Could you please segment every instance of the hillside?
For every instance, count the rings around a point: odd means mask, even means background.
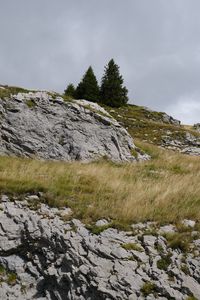
[[[186,218],[199,219],[198,201],[200,193],[199,188],[199,143],[200,133],[191,129],[187,129],[176,120],[164,113],[151,111],[143,107],[131,105],[116,109],[105,107],[106,111],[95,104],[85,101],[73,101],[55,93],[43,92],[31,92],[17,87],[5,87],[0,89],[2,110],[1,117],[1,141],[0,146],[1,154],[6,154],[25,157],[74,161],[74,163],[67,164],[2,156],[0,157],[1,173],[0,189],[2,193],[15,195],[44,191],[43,200],[51,205],[61,206],[64,202],[73,209],[74,215],[87,221],[94,221],[102,217],[110,218],[121,224],[149,220],[161,222],[174,222]],[[148,154],[151,160],[138,164],[117,164],[115,163],[148,159]],[[133,138],[137,147],[133,144],[128,134],[119,123],[125,126]],[[92,161],[96,156],[97,161],[90,164],[82,164],[81,161]],[[170,138],[174,145],[173,147],[166,143],[166,137]],[[107,111],[116,118],[118,122],[111,118]],[[179,152],[194,154],[189,156]],[[166,148],[174,149],[179,151],[172,151]],[[21,92],[14,96],[10,95]]]
[[[142,141],[169,149],[176,150],[183,153],[194,155],[200,155],[200,133],[191,126],[187,126],[181,125],[179,121],[169,116],[165,113],[153,111],[147,108],[139,106],[133,105],[127,105],[127,106],[115,109],[107,107],[106,108],[109,112],[120,124],[126,128],[133,138],[137,138]]]
[[[73,100],[53,92],[28,91],[20,88],[2,86],[0,90],[0,279],[0,299],[11,300],[102,300],[196,300],[200,299],[200,209],[200,168],[199,145],[200,133],[192,128],[180,125],[178,121],[165,114],[134,105],[129,105],[117,109],[104,107],[82,100]]]
[[[129,133],[134,139],[162,147],[166,149],[176,150],[179,152],[194,155],[200,155],[200,133],[198,129],[192,126],[183,125],[177,120],[163,112],[154,111],[146,107],[135,105],[128,105],[118,108],[112,108],[101,105],[118,123],[128,130]],[[5,99],[9,99],[13,95],[20,93],[25,94],[38,92],[18,87],[4,86],[0,86],[0,98]],[[51,102],[58,103],[63,101],[66,103],[72,103],[73,99],[54,92],[47,92]],[[96,106],[90,102],[80,104],[93,113],[98,110]],[[34,108],[34,103],[31,103],[31,99],[26,99],[27,103],[30,108]],[[106,117],[106,112],[102,110],[98,112],[101,117]],[[18,105],[21,100],[17,100]]]

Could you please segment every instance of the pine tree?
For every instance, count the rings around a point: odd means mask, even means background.
[[[104,77],[103,75],[100,92],[101,102],[109,106],[115,107],[119,107],[125,105],[128,101],[128,95],[127,97],[128,92],[127,88],[123,85],[124,80],[123,79],[119,72],[119,66],[115,63],[113,59],[111,59],[108,64],[105,68]]]
[[[99,100],[99,88],[97,80],[95,75],[91,66],[90,66],[83,77],[83,78],[79,84],[78,85],[75,94],[76,99],[85,99],[91,101],[98,102]]]
[[[73,84],[71,82],[67,87],[65,91],[64,92],[65,95],[68,96],[73,97],[74,99],[75,95],[75,88]]]

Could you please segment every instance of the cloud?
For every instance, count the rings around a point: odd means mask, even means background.
[[[191,124],[197,123],[199,122],[200,110],[200,104],[199,99],[196,99],[196,97],[188,96],[190,97],[186,98],[185,97],[180,99],[175,103],[171,105],[167,108],[167,112],[173,116],[179,119],[184,125],[185,121],[186,120],[187,120],[187,124]]]
[[[48,89],[62,91],[70,81],[77,84],[89,65],[93,65],[95,72],[100,81],[103,72],[103,68],[110,58],[114,57],[119,65],[129,91],[130,102],[151,107],[158,110],[170,110],[170,107],[177,107],[177,115],[187,103],[192,106],[190,99],[195,95],[195,103],[199,104],[200,90],[199,86],[200,70],[200,21],[199,16],[200,4],[199,0],[188,1],[184,0],[173,0],[169,1],[161,0],[128,0],[124,1],[116,0],[91,0],[81,1],[61,0],[57,1],[49,0],[36,0],[32,1],[22,0],[15,1],[7,0],[1,4],[0,16],[1,36],[0,59],[0,83],[13,84],[26,87]],[[190,115],[183,113],[181,117],[185,123],[196,121],[198,117],[192,107]]]

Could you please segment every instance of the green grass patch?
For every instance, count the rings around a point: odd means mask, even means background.
[[[137,251],[142,252],[143,250],[140,245],[139,245],[135,243],[126,243],[128,244],[123,244],[122,247],[123,248],[126,250],[133,250]]]
[[[2,99],[9,98],[11,95],[15,95],[19,93],[27,93],[31,91],[20,87],[10,86],[1,86],[4,88],[0,88],[0,98]]]
[[[44,161],[20,158],[0,156],[0,193],[18,196],[29,193],[44,192],[42,200],[51,206],[68,206],[72,208],[73,212],[73,216],[81,219],[88,224],[94,224],[98,219],[104,218],[112,220],[112,226],[117,229],[130,230],[129,224],[146,221],[155,221],[165,223],[177,223],[184,219],[190,219],[199,220],[200,216],[200,212],[199,208],[200,202],[200,170],[199,157],[184,156],[170,151],[165,151],[157,148],[159,155],[154,160],[137,163],[132,163],[116,164],[109,161],[103,160],[86,164],[78,162],[62,162]],[[174,172],[173,167],[175,165],[185,172]],[[152,152],[156,146],[152,146]]]
[[[9,285],[13,285],[16,284],[17,278],[17,277],[16,273],[10,272],[9,274],[8,272],[7,278],[7,282]]]
[[[111,225],[109,224],[101,226],[92,225],[94,226],[91,225],[88,225],[86,226],[89,231],[90,229],[90,232],[96,235],[98,235],[102,232],[111,227]]]
[[[143,295],[143,296],[147,297],[148,295],[153,294],[155,295],[157,290],[156,287],[156,285],[154,283],[150,282],[146,282],[146,284],[145,282],[141,289],[141,291]]]
[[[157,262],[157,267],[162,270],[167,271],[167,270],[171,263],[171,254],[166,254],[168,255],[163,255]]]
[[[176,249],[178,249],[185,253],[187,253],[189,251],[191,242],[192,242],[192,237],[190,232],[186,233],[186,232],[182,233],[178,233],[168,234],[166,236],[166,240],[167,238],[169,248]]]
[[[6,271],[3,265],[0,264],[0,275],[5,273]]]
[[[33,108],[37,105],[36,104],[33,100],[29,99],[31,100],[27,100],[26,103],[29,108]]]
[[[164,123],[163,118],[164,113],[161,112],[151,111],[143,107],[134,105],[128,105],[118,108],[113,108],[105,107],[108,112],[127,129],[134,139],[136,138],[149,143],[159,145],[163,144],[163,137],[168,136],[174,139],[181,141],[185,140],[186,131],[190,133],[196,137],[200,137],[200,134],[194,130],[189,129],[184,126],[177,126],[172,124]],[[152,156],[147,149],[141,148],[144,150],[151,156]]]

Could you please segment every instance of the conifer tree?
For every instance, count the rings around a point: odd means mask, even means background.
[[[127,94],[128,92],[127,88],[123,85],[123,79],[119,72],[119,66],[115,63],[113,59],[111,59],[108,64],[105,68],[105,71],[102,79],[100,91],[101,102],[109,106],[115,107],[119,107],[124,105],[128,102],[128,98]]]
[[[84,75],[83,78],[79,84],[78,85],[75,94],[76,99],[85,99],[90,101],[97,102],[99,101],[99,88],[97,80],[95,75],[91,66],[90,66]]]
[[[75,88],[73,84],[71,82],[67,87],[65,91],[64,92],[65,95],[68,96],[73,97],[74,99],[75,95]]]

